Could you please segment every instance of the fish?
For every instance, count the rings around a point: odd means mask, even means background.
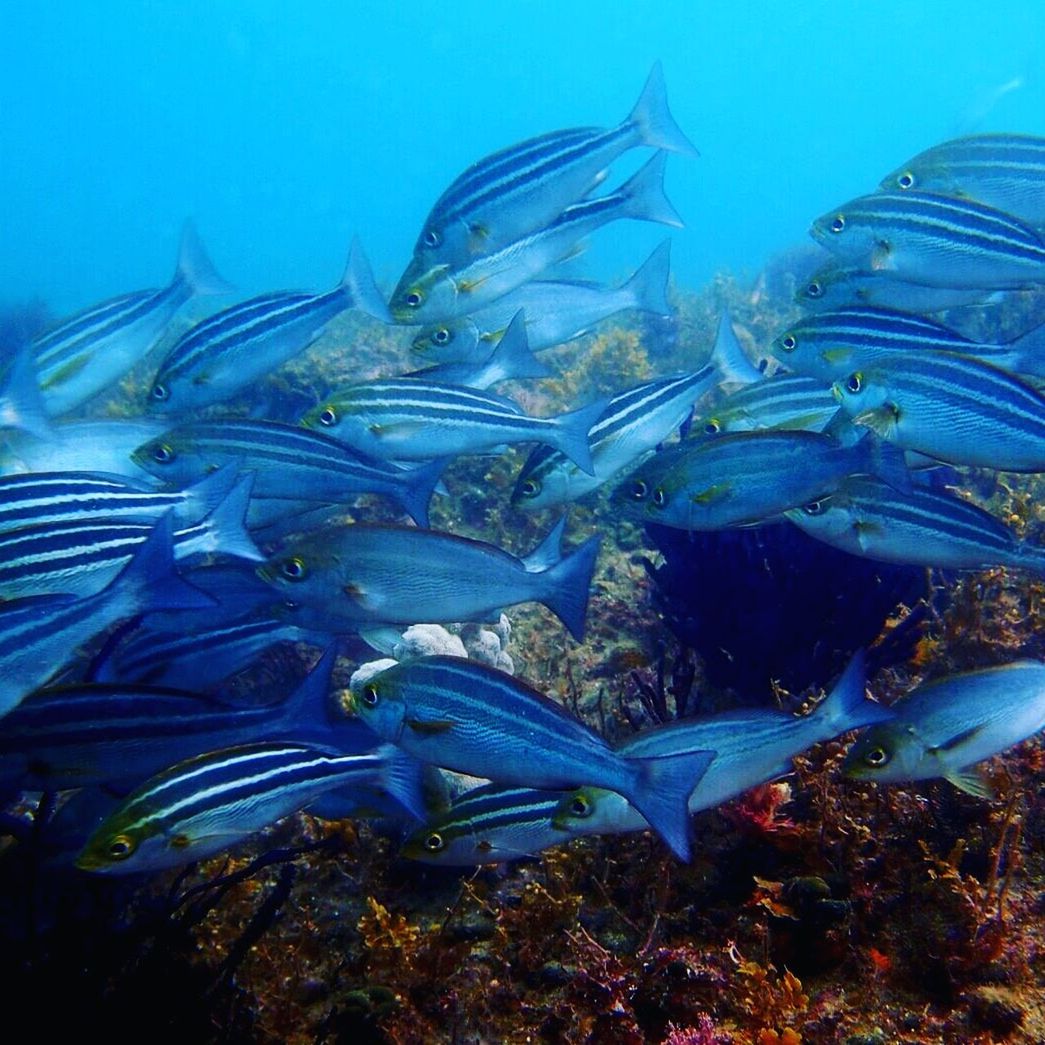
[[[563,453],[544,446],[533,451],[519,474],[511,498],[512,506],[530,509],[548,508],[575,501],[600,487],[621,472],[628,469],[650,452],[690,416],[694,403],[715,385],[719,375],[714,366],[705,366],[693,372],[651,381],[614,396],[588,432],[594,474],[587,474]]]
[[[267,705],[239,705],[204,696],[201,692],[135,684],[96,682],[38,691],[5,717],[0,735],[0,780],[16,782],[23,789],[54,790],[95,786],[129,790],[173,764],[210,751],[258,741],[288,740],[320,744],[344,754],[368,752],[373,746],[372,735],[363,725],[337,712],[329,698],[332,671],[336,657],[332,649],[327,651],[292,694]]]
[[[167,288],[137,291],[97,304],[64,320],[35,338],[31,344],[40,390],[48,416],[57,417],[70,413],[116,382],[145,357],[164,335],[176,313],[195,296],[230,294],[232,287],[215,271],[191,223],[187,222],[183,230],[177,270]]]
[[[53,593],[69,593],[84,597],[97,594],[113,581],[147,539],[155,526],[155,520],[133,521],[71,520],[23,527],[0,535],[0,598],[13,599]],[[203,519],[173,531],[174,556],[176,561],[203,554],[217,553],[259,562],[265,559],[243,527],[253,479],[252,475],[242,476],[224,499]]]
[[[406,324],[438,323],[471,313],[519,287],[555,263],[575,254],[582,239],[608,223],[625,218],[655,222],[681,228],[683,222],[665,194],[663,183],[667,154],[659,151],[624,184],[608,195],[576,203],[566,209],[552,222],[492,252],[478,255],[461,268],[440,264],[396,289],[388,306],[396,322]]]
[[[712,715],[683,719],[640,732],[616,748],[622,754],[650,757],[673,755],[692,750],[713,750],[716,755],[701,778],[695,781],[687,803],[691,814],[715,808],[750,789],[792,771],[792,759],[817,744],[824,743],[850,731],[889,722],[895,717],[891,710],[866,698],[866,658],[862,650],[855,653],[827,696],[809,714],[796,715],[770,708],[741,708]],[[619,795],[594,788],[580,788],[563,796],[554,815],[555,826],[573,836],[629,832],[649,829],[645,819]]]
[[[686,530],[709,529],[753,524],[809,502],[838,487],[851,474],[879,474],[900,488],[907,488],[910,481],[901,455],[874,439],[846,445],[826,434],[803,431],[767,430],[734,433],[684,444],[650,458],[615,488],[611,502],[628,517]]]
[[[1045,138],[1020,134],[978,134],[946,141],[923,151],[883,178],[879,187],[884,192],[926,192],[971,199],[1012,215],[1033,226],[1045,226]]]
[[[455,800],[447,811],[430,819],[407,837],[399,851],[403,857],[439,866],[469,866],[501,863],[535,854],[548,847],[569,841],[571,836],[553,822],[566,792],[500,784],[487,784],[468,791]]]
[[[496,620],[503,607],[531,601],[541,602],[557,615],[577,641],[583,641],[588,595],[601,538],[592,536],[567,556],[561,557],[559,547],[566,523],[564,517],[529,556],[518,558],[491,544],[447,533],[408,527],[358,524],[303,538],[258,568],[258,575],[288,598],[325,612],[330,620],[355,625],[377,623],[442,623]]]
[[[462,267],[478,254],[489,254],[554,221],[569,206],[585,197],[604,180],[609,164],[629,149],[640,145],[696,157],[697,151],[676,124],[668,107],[661,65],[655,62],[637,103],[622,124],[610,129],[583,127],[552,132],[513,145],[476,162],[454,180],[435,203],[425,221],[414,248],[413,257],[393,296],[426,272],[437,266]]]
[[[357,715],[381,737],[428,763],[510,784],[556,789],[589,784],[624,794],[644,815],[680,860],[688,861],[691,852],[686,802],[694,781],[707,766],[709,752],[695,752],[655,758],[625,757],[558,704],[512,676],[462,658],[439,656],[417,659],[388,668],[364,682],[352,695],[352,705]]]
[[[931,286],[990,290],[1031,286],[1045,281],[1045,244],[1034,229],[1007,214],[972,201],[913,191],[862,196],[818,218],[809,230],[814,239],[849,264],[871,270],[883,276]]]
[[[343,442],[322,432],[268,420],[225,419],[183,422],[158,434],[133,450],[130,460],[157,480],[180,485],[193,483],[220,468],[231,467],[254,473],[252,509],[258,501],[278,500],[278,514],[288,513],[288,501],[339,505],[368,492],[391,497],[420,525],[428,526],[428,504],[447,462],[442,459],[405,471],[360,457]],[[262,521],[253,512],[249,517],[251,527]]]
[[[855,370],[832,385],[844,411],[857,424],[864,425],[899,446],[946,462],[1017,472],[1045,472],[1045,398],[1032,387],[1004,370],[962,355],[943,351],[878,360],[864,370]]]
[[[169,513],[160,519],[119,575],[99,594],[82,599],[70,594],[44,595],[0,603],[0,718],[15,707],[29,694],[44,685],[70,661],[85,644],[120,621],[153,610],[195,610],[214,606],[214,600],[175,574],[172,554],[173,528]]]
[[[986,304],[994,300],[1001,292],[974,287],[970,288],[931,287],[894,278],[885,278],[875,271],[831,266],[819,270],[798,285],[795,292],[795,302],[805,309],[818,312],[865,306],[891,309],[911,313],[933,313]]]
[[[800,508],[787,511],[785,516],[803,531],[832,546],[877,561],[959,570],[979,569],[997,566],[1045,574],[1045,549],[1024,543],[995,516],[970,503],[930,489],[913,488],[900,494],[878,480],[860,477],[846,480],[839,489]]]
[[[162,433],[168,425],[162,421],[130,417],[126,418],[61,422],[53,424],[47,438],[39,438],[22,433],[13,433],[0,442],[0,474],[73,471],[96,472],[118,475],[156,485],[151,475],[133,463],[130,456],[136,447]]]
[[[161,363],[147,398],[147,409],[154,413],[181,413],[223,401],[279,367],[310,346],[322,334],[327,324],[347,309],[358,309],[384,322],[391,318],[358,240],[353,240],[342,282],[326,293],[280,292],[264,294],[217,313],[195,325],[174,343]]]
[[[582,408],[550,418],[529,417],[513,400],[489,392],[411,378],[392,378],[342,387],[302,417],[303,426],[322,430],[361,453],[380,460],[422,460],[476,453],[516,442],[542,442],[562,451],[584,471],[594,474],[587,432],[603,413],[607,400],[599,399]]]
[[[150,873],[214,856],[282,818],[302,809],[327,791],[347,785],[386,789],[418,820],[425,816],[420,790],[420,766],[390,744],[369,753],[340,755],[306,744],[272,740],[215,751],[177,763],[146,781],[126,798],[94,832],[75,863],[80,870],[111,874]]]
[[[403,375],[407,377],[483,390],[505,380],[546,377],[552,375],[552,370],[534,355],[528,343],[525,311],[518,310],[500,335],[484,345],[487,354],[476,362],[464,361],[445,362]]]
[[[735,432],[771,429],[798,429],[822,433],[837,415],[840,407],[829,387],[819,380],[797,374],[776,374],[737,389],[714,404],[709,410],[694,417],[691,431],[709,436]]]
[[[849,778],[886,783],[897,783],[943,777],[961,790],[978,797],[993,797],[993,789],[975,766],[1045,729],[1045,665],[1033,660],[1019,660],[1008,664],[944,677],[919,685],[890,706],[896,717],[894,722],[873,727],[859,736],[846,756],[843,771]]]
[[[40,390],[34,357],[30,345],[24,344],[12,351],[0,351],[0,433],[7,431],[21,432],[41,440],[47,440],[52,434],[48,412]]]
[[[804,317],[773,340],[769,351],[790,369],[818,379],[828,386],[856,369],[873,366],[878,360],[941,351],[956,353],[1026,376],[1045,377],[1045,347],[1042,343],[1045,327],[1039,327],[1008,343],[984,343],[972,341],[946,327],[921,317],[893,310],[868,307],[851,308]]]
[[[589,332],[601,321],[629,309],[667,316],[672,311],[666,297],[670,270],[670,241],[665,239],[622,286],[611,288],[588,282],[532,280],[469,315],[425,327],[412,341],[412,349],[430,359],[445,362],[479,361],[488,355],[492,344],[498,343],[512,318],[521,310],[526,316],[526,334],[531,351],[535,352],[569,342]]]
[[[0,536],[25,527],[71,522],[130,520],[136,522],[155,520],[170,510],[176,523],[186,525],[200,521],[225,500],[236,484],[237,474],[235,468],[224,468],[207,476],[185,490],[161,491],[122,477],[89,472],[63,472],[23,473],[0,477]]]

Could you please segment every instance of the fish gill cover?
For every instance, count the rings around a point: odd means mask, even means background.
[[[1045,466],[1045,400],[1037,387],[1045,244],[1040,237],[1045,148],[1035,120],[1033,61],[986,84],[947,135],[911,102],[929,49],[973,39],[900,7],[890,28],[849,9],[848,90],[876,100],[850,124],[832,64],[838,37],[807,11],[786,27],[768,10],[743,28],[662,4],[642,17],[664,48],[642,85],[641,32],[617,40],[604,11],[531,11],[547,92],[516,71],[524,38],[463,5],[461,32],[389,12],[347,37],[257,12],[125,11],[122,23],[28,11],[12,17],[9,69],[32,83],[53,67],[47,111],[68,124],[59,161],[36,126],[13,123],[34,191],[7,167],[7,300],[49,303],[10,308],[1,360],[0,783],[1,976],[42,1032],[231,1041],[642,1041],[751,1043],[1042,1040],[1040,940],[1043,525],[1039,473]],[[34,268],[48,233],[38,207],[50,172],[74,169],[83,140],[69,113],[85,114],[95,158],[106,126],[118,132],[104,178],[80,163],[90,216],[69,212],[68,240]],[[796,78],[748,95],[731,62],[787,43],[831,84],[794,114]],[[172,247],[188,210],[176,265],[150,263],[126,216],[147,214]],[[1003,3],[977,45],[1034,36],[1031,9]],[[194,109],[193,54],[239,85]],[[124,182],[128,127],[149,174]],[[755,194],[744,180],[769,155],[775,181]],[[89,53],[88,90],[56,108]],[[424,71],[392,77],[423,39]],[[678,25],[735,42],[700,49]],[[107,234],[88,251],[74,245],[92,221]],[[288,61],[278,107],[265,77]],[[347,160],[331,120],[352,126]],[[984,134],[1004,114],[1022,133]],[[910,121],[879,120],[897,97]],[[255,166],[237,183],[235,145]],[[881,54],[905,77],[881,77]],[[822,247],[795,244],[807,226]],[[40,63],[29,40],[53,44]]]

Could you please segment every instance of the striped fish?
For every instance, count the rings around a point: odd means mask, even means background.
[[[412,341],[413,350],[433,360],[475,362],[487,357],[492,344],[497,343],[517,311],[522,310],[526,318],[526,334],[531,351],[538,351],[571,341],[587,333],[600,322],[623,310],[633,309],[665,316],[672,311],[666,297],[670,267],[670,240],[660,244],[626,283],[615,288],[579,281],[531,281],[465,317],[426,327]]]
[[[336,656],[329,650],[292,694],[274,704],[260,706],[225,704],[193,692],[150,686],[97,682],[37,692],[5,717],[0,735],[0,779],[24,788],[51,790],[104,785],[114,789],[135,787],[172,764],[214,750],[261,740],[288,740],[326,745],[344,754],[366,752],[373,747],[373,736],[360,724],[342,715],[337,716],[329,699],[331,674]]]
[[[586,472],[594,474],[587,433],[607,405],[603,399],[578,410],[551,418],[528,417],[514,401],[489,392],[409,378],[396,378],[343,387],[304,416],[301,424],[322,429],[361,453],[380,460],[420,460],[476,453],[505,444],[531,441],[545,443],[563,452]]]
[[[961,354],[1019,374],[1045,377],[1045,348],[1042,344],[1044,328],[1033,330],[1023,337],[1007,344],[990,344],[972,341],[943,326],[921,317],[898,311],[869,307],[844,309],[805,317],[773,340],[769,351],[790,369],[830,384],[856,369],[871,367],[881,360],[941,351]]]
[[[811,236],[849,264],[872,270],[881,275],[930,286],[991,289],[1025,287],[1045,281],[1045,243],[1031,227],[1004,213],[975,202],[913,191],[877,194],[858,198],[814,221]]]
[[[690,850],[687,798],[710,759],[707,751],[651,758],[621,755],[558,704],[513,677],[462,658],[434,656],[395,665],[368,679],[352,696],[356,713],[382,738],[432,764],[509,784],[556,789],[587,784],[622,793],[643,814],[680,859],[689,860]]]
[[[833,386],[844,410],[855,423],[865,425],[897,445],[950,463],[1021,472],[1045,471],[1045,396],[1007,372],[980,361],[949,352],[927,354],[881,359],[863,370],[854,371]]]
[[[68,413],[113,384],[145,357],[166,331],[176,312],[194,296],[230,293],[231,288],[215,271],[205,253],[191,224],[187,223],[183,233],[177,270],[171,283],[163,289],[133,292],[96,305],[65,320],[32,341],[37,374],[47,413],[53,417]]]
[[[76,656],[81,646],[122,620],[153,610],[187,610],[211,607],[214,600],[180,579],[174,571],[171,546],[173,533],[170,517],[164,515],[117,578],[100,594],[83,599],[67,594],[45,596],[0,603],[0,717],[16,706],[24,697],[46,683]]]
[[[199,521],[209,514],[229,495],[236,483],[237,475],[235,468],[224,468],[185,490],[165,492],[142,486],[122,477],[86,472],[31,473],[0,477],[0,535],[29,526],[39,527],[52,524],[126,520],[138,522],[157,519],[170,510],[176,523],[184,525]]]
[[[289,501],[341,505],[362,494],[372,493],[393,497],[421,526],[428,526],[427,506],[445,464],[442,460],[407,471],[360,459],[345,443],[326,434],[272,421],[234,419],[181,423],[138,447],[131,455],[133,462],[159,479],[179,486],[198,481],[218,468],[229,467],[254,471],[253,499],[278,501],[281,514],[289,511]],[[264,521],[252,512],[248,518],[252,526]]]
[[[587,474],[561,452],[542,446],[532,453],[519,475],[512,496],[512,505],[529,509],[545,508],[574,501],[598,488],[650,452],[689,417],[694,403],[713,387],[720,375],[712,365],[695,371],[649,382],[613,397],[588,434],[595,474]]]
[[[844,551],[879,561],[961,570],[999,566],[1045,573],[1045,549],[1027,545],[993,515],[968,502],[932,490],[915,488],[901,495],[874,479],[852,478],[832,494],[786,514],[791,521],[808,534]]]
[[[800,429],[821,433],[837,414],[839,406],[830,389],[820,380],[793,374],[779,374],[738,389],[720,400],[706,413],[695,416],[692,428],[694,432],[708,435],[765,429]]]
[[[568,841],[571,837],[565,829],[555,825],[554,819],[567,792],[498,784],[487,784],[469,791],[457,798],[446,812],[433,818],[409,835],[400,850],[400,854],[411,859],[442,866],[468,866],[500,863],[535,854],[548,847]]]
[[[414,256],[396,292],[436,266],[464,267],[475,255],[493,252],[552,222],[567,207],[585,197],[605,178],[607,168],[620,154],[639,145],[697,156],[696,150],[677,126],[668,108],[660,62],[654,65],[640,97],[629,116],[618,126],[608,130],[587,127],[551,132],[506,148],[471,165],[440,196],[426,219],[414,249]]]
[[[538,600],[556,614],[578,641],[583,641],[588,596],[600,539],[593,536],[564,558],[559,550],[566,519],[561,519],[539,546],[525,558],[518,558],[491,544],[450,534],[410,527],[355,524],[301,538],[258,569],[258,575],[294,602],[324,613],[329,625],[355,629],[377,623],[401,624],[496,620],[503,607]]]
[[[410,324],[439,322],[468,314],[514,290],[555,263],[575,253],[580,242],[588,235],[611,221],[628,218],[682,227],[683,223],[664,193],[663,180],[667,154],[659,151],[648,163],[612,194],[574,204],[561,213],[554,222],[492,252],[480,255],[462,267],[436,266],[414,280],[401,283],[391,298],[390,309],[397,322]]]
[[[1013,134],[981,134],[944,142],[920,153],[883,179],[879,188],[888,192],[913,190],[968,198],[1010,214],[1034,226],[1045,225],[1045,138]]]
[[[701,778],[695,780],[687,803],[691,814],[714,808],[758,785],[792,772],[792,759],[819,743],[827,742],[849,731],[894,720],[891,710],[866,698],[865,655],[858,650],[828,695],[812,712],[800,716],[769,708],[741,708],[707,716],[688,718],[643,731],[618,746],[619,753],[633,756],[662,757],[697,750],[713,750],[716,755]],[[584,787],[563,797],[553,822],[573,836],[646,830],[649,825],[619,794]]]
[[[0,598],[14,599],[53,593],[69,593],[84,597],[96,594],[110,584],[147,540],[154,527],[154,522],[88,520],[59,522],[23,527],[0,535]],[[172,536],[175,560],[183,560],[196,555],[216,553],[257,561],[264,559],[243,527],[253,477],[249,475],[240,479],[225,499],[202,520],[176,530]]]
[[[262,295],[215,314],[192,328],[173,345],[161,364],[148,398],[148,409],[157,412],[183,412],[222,401],[287,362],[315,342],[329,322],[348,308],[356,308],[385,321],[389,315],[358,241],[353,241],[343,279],[333,290],[316,295],[299,292],[279,292]]]
[[[300,810],[327,791],[348,785],[387,790],[417,819],[423,819],[424,809],[420,791],[420,766],[389,745],[367,754],[337,755],[306,744],[273,741],[228,748],[177,763],[146,782],[128,797],[93,834],[75,864],[83,871],[120,874],[153,872],[213,856],[286,816]]]

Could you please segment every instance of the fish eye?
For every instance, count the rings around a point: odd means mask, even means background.
[[[868,766],[875,767],[880,767],[885,765],[889,760],[889,754],[885,749],[879,746],[871,749],[864,754],[864,761]]]
[[[378,705],[380,697],[376,686],[372,684],[367,684],[363,689],[361,696],[361,700],[364,705],[369,708],[373,708]]]
[[[154,448],[152,456],[155,461],[162,464],[170,463],[175,457],[175,453],[169,445],[161,443]]]
[[[166,385],[158,383],[152,387],[150,395],[154,401],[163,402],[168,400],[170,395],[170,390]]]
[[[280,567],[280,572],[286,579],[294,581],[303,579],[306,575],[306,568],[302,559],[295,557],[283,562]]]
[[[797,340],[793,334],[787,334],[780,338],[780,346],[786,351],[793,351],[797,346]]]
[[[706,435],[715,435],[721,431],[721,424],[717,419],[711,418],[705,424],[703,429]]]
[[[524,497],[534,497],[540,492],[541,484],[536,480],[531,478],[524,481],[521,487],[521,492]]]
[[[452,334],[450,330],[444,327],[436,330],[432,336],[432,340],[439,345],[447,345],[452,339]]]
[[[424,839],[424,846],[427,851],[431,853],[437,853],[441,851],[445,848],[445,842],[442,836],[438,832],[433,832]]]
[[[423,239],[424,244],[430,248],[437,248],[442,242],[442,237],[440,233],[437,229],[431,228],[425,232]]]
[[[637,501],[644,500],[648,494],[648,486],[646,482],[640,479],[633,482],[630,489],[630,495],[632,499]]]
[[[659,487],[653,491],[651,500],[654,506],[658,508],[661,508],[665,506],[667,499],[663,488]]]
[[[327,427],[334,427],[338,422],[338,418],[336,410],[332,407],[327,406],[323,409],[318,416],[320,423]]]
[[[903,190],[907,190],[913,187],[915,183],[914,173],[908,170],[899,175],[896,181],[897,186]]]
[[[854,372],[848,376],[845,382],[845,386],[848,391],[853,394],[859,393],[863,386],[863,378],[861,372]]]
[[[846,222],[845,216],[843,214],[839,214],[834,217],[829,226],[832,233],[839,234],[844,231]]]
[[[577,795],[572,798],[569,807],[570,813],[573,817],[580,818],[587,818],[593,813],[593,805],[587,797],[583,795]]]
[[[824,293],[823,285],[818,281],[814,280],[807,283],[806,292],[807,297],[815,299],[822,297]]]
[[[812,516],[821,515],[826,510],[827,504],[827,499],[821,499],[809,503],[803,506],[803,512],[808,515]]]
[[[404,299],[406,305],[410,308],[418,308],[423,302],[424,296],[420,290],[414,289],[407,293]]]
[[[108,848],[109,857],[119,860],[125,859],[133,853],[135,846],[133,839],[126,835],[117,835],[110,842]]]

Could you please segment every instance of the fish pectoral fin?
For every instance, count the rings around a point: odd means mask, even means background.
[[[46,378],[40,385],[41,390],[44,391],[70,380],[80,372],[87,364],[89,358],[85,355],[79,355],[60,367]]]
[[[729,495],[731,488],[729,484],[725,483],[713,485],[698,493],[691,496],[691,501],[696,504],[706,505],[722,499]]]
[[[982,725],[976,725],[955,735],[942,744],[931,746],[930,751],[935,754],[942,752],[950,752],[954,750],[977,735],[983,729]]]
[[[349,582],[342,586],[342,592],[360,606],[361,608],[369,610],[374,610],[379,609],[382,599],[375,597],[362,586]]]
[[[863,551],[867,551],[869,542],[868,538],[882,535],[882,528],[879,524],[862,520],[858,520],[853,523],[853,530],[855,534],[858,545]]]
[[[209,384],[210,380],[210,374],[202,372],[193,377],[192,382],[193,386],[201,386]]]
[[[369,426],[369,433],[378,439],[400,437],[410,437],[422,431],[424,426],[419,423],[403,421],[388,423],[374,423]]]
[[[870,261],[870,266],[873,271],[883,271],[895,269],[895,260],[893,256],[891,244],[886,240],[880,240],[875,246],[872,251]]]
[[[486,282],[489,277],[489,275],[469,280],[461,280],[456,283],[456,289],[459,294],[466,294],[472,292]]]
[[[446,732],[452,729],[454,724],[452,721],[444,720],[429,720],[409,719],[404,720],[406,725],[413,731],[424,736],[438,735]]]
[[[469,250],[474,254],[482,253],[486,249],[486,245],[490,235],[490,231],[488,227],[480,223],[468,223],[469,243]]]
[[[958,789],[972,796],[988,800],[996,798],[996,792],[992,785],[982,772],[975,767],[969,767],[962,770],[955,770],[945,774],[945,778]]]
[[[833,348],[824,350],[821,354],[822,359],[829,364],[840,365],[848,362],[852,354],[850,349],[844,348]]]
[[[899,408],[891,402],[887,402],[876,408],[861,413],[853,417],[853,423],[863,425],[869,428],[882,438],[889,439],[895,432],[900,414]]]

